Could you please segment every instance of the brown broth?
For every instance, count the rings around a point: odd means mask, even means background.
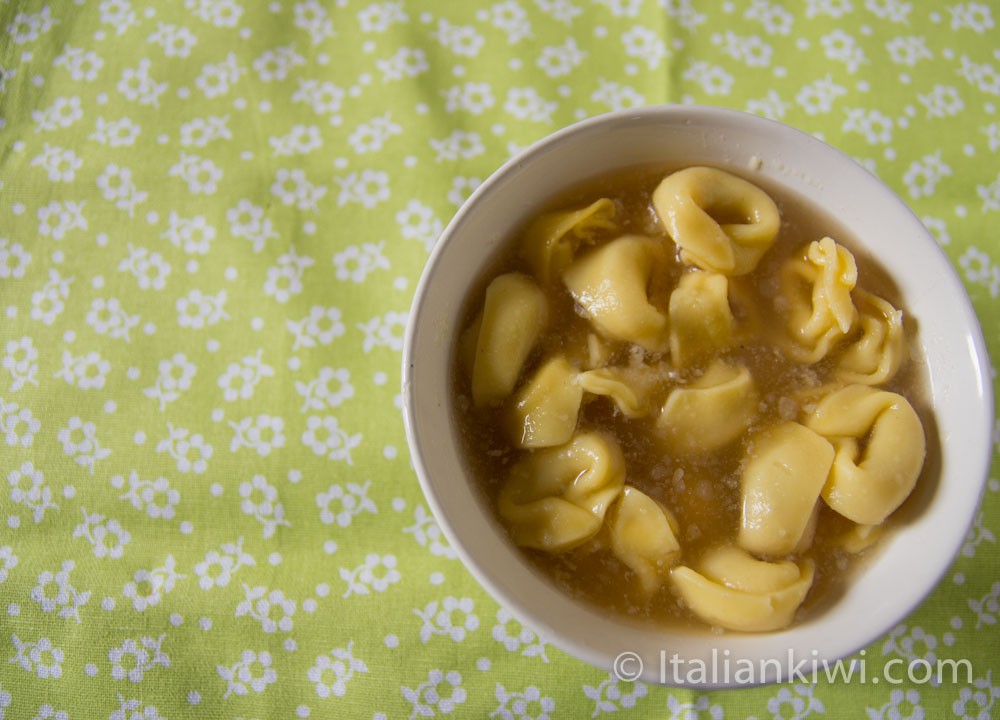
[[[670,509],[678,521],[684,563],[721,541],[735,541],[740,515],[740,479],[747,435],[796,411],[787,400],[795,391],[824,384],[837,361],[837,351],[815,365],[806,366],[786,357],[773,340],[784,327],[774,308],[780,263],[812,241],[829,235],[856,255],[859,288],[875,293],[900,309],[900,295],[888,272],[865,254],[836,220],[785,189],[746,172],[742,176],[770,194],[783,217],[777,240],[751,274],[730,280],[730,296],[740,298],[733,309],[738,321],[758,323],[759,335],[723,352],[720,356],[748,366],[761,398],[760,412],[744,438],[714,454],[683,458],[672,456],[658,439],[654,416],[630,420],[607,398],[585,396],[577,430],[599,429],[614,435],[626,456],[626,481]],[[521,549],[534,566],[570,595],[624,615],[662,623],[704,624],[681,607],[666,582],[651,599],[643,596],[634,573],[601,544],[592,542],[559,554]],[[455,350],[453,412],[463,437],[467,463],[489,506],[495,513],[497,496],[511,465],[528,452],[511,446],[503,431],[502,414],[506,408],[475,408],[471,400],[469,373]],[[599,177],[561,194],[539,212],[581,207],[605,196],[616,202],[619,228],[597,242],[631,232],[660,238],[674,247],[652,208],[651,195],[660,180],[676,168],[638,167]],[[815,538],[807,551],[790,559],[812,558],[816,568],[814,583],[796,618],[819,612],[836,598],[872,549],[850,555],[838,540],[853,525],[821,503]],[[522,378],[529,377],[541,360],[559,352],[583,362],[588,334],[594,332],[560,282],[546,288],[553,321],[523,368]],[[920,357],[910,357],[883,388],[906,396],[921,418],[927,437],[927,461],[915,492],[883,525],[882,534],[911,515],[916,496],[923,495],[937,466],[933,419],[926,401],[926,382]],[[514,234],[497,262],[483,276],[468,301],[462,330],[469,326],[482,305],[486,286],[498,274],[514,271],[530,272],[518,256],[520,234]],[[650,291],[651,302],[665,310],[669,295],[684,267],[675,253],[666,275],[653,281]],[[663,398],[670,387],[704,369],[704,362],[694,369],[662,378],[659,397]],[[611,364],[625,363],[636,349],[623,342],[615,347]],[[912,354],[915,322],[904,313],[907,347]]]

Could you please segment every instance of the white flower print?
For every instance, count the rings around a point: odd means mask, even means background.
[[[166,57],[175,57],[186,58],[190,56],[192,49],[197,42],[197,38],[190,29],[166,23],[158,22],[156,31],[147,37],[147,41],[161,46]]]
[[[466,111],[473,115],[478,116],[495,106],[496,102],[492,87],[487,82],[470,82],[459,85],[453,86],[444,91],[446,112],[453,113],[459,111]]]
[[[465,57],[477,57],[486,39],[477,32],[473,26],[465,25],[454,25],[444,18],[438,20],[437,29],[430,35],[442,45],[457,55]]]
[[[482,183],[481,179],[477,177],[456,176],[453,180],[451,189],[447,195],[447,199],[455,206],[461,206]]]
[[[133,608],[137,611],[142,612],[149,608],[159,605],[163,597],[174,589],[176,581],[187,577],[176,572],[176,563],[173,555],[168,555],[165,560],[163,566],[154,568],[150,570],[140,569],[133,574],[133,579],[123,586],[123,596],[127,599],[132,601]]]
[[[991,671],[988,671],[985,677],[976,679],[970,687],[963,687],[960,691],[958,699],[953,702],[952,709],[954,715],[962,720],[990,720],[992,716],[991,712],[1000,696],[1000,686],[992,686]]]
[[[305,270],[316,263],[312,258],[297,253],[294,247],[290,247],[288,252],[279,257],[276,264],[268,268],[264,288],[265,294],[280,303],[286,303],[294,296],[300,294],[303,289],[303,277]]]
[[[712,720],[722,720],[724,712],[721,706],[711,703],[710,696],[706,695],[697,696],[693,702],[682,702],[670,694],[667,705],[670,714],[667,720],[701,720],[703,713],[707,713],[706,717]]]
[[[344,461],[349,465],[353,464],[350,451],[360,445],[362,438],[362,433],[351,435],[339,426],[339,422],[336,416],[320,416],[312,415],[307,420],[306,429],[301,437],[302,444],[311,449],[316,455],[325,456],[330,460],[339,461]]]
[[[267,414],[260,414],[255,417],[246,417],[237,422],[228,423],[234,432],[229,451],[234,452],[243,447],[251,448],[257,452],[259,456],[264,457],[270,455],[273,450],[282,448],[285,444],[284,421],[281,417],[272,416]]]
[[[814,713],[825,714],[825,708],[819,699],[814,697],[814,685],[798,684],[791,689],[784,687],[779,690],[777,694],[768,700],[767,708],[774,718],[784,718],[787,712],[788,718],[806,718]]]
[[[893,689],[890,694],[888,702],[878,708],[866,707],[869,720],[924,720],[924,710],[920,703],[921,696],[919,692],[913,689],[905,691],[901,689]],[[901,707],[909,711],[904,715]]]
[[[948,7],[951,18],[950,26],[952,30],[970,29],[978,34],[982,34],[994,28],[995,24],[989,5],[977,2],[964,2]]]
[[[164,288],[171,269],[170,265],[159,253],[151,252],[146,247],[135,247],[129,242],[127,246],[129,254],[118,266],[119,271],[130,273],[135,279],[139,288],[143,290],[153,289],[158,291]]]
[[[187,153],[181,152],[180,160],[169,168],[168,175],[172,177],[178,177],[186,183],[190,193],[195,194],[213,195],[216,191],[224,171],[210,159]]]
[[[228,295],[225,290],[221,290],[215,295],[206,294],[199,289],[193,289],[186,295],[179,298],[175,305],[178,315],[178,324],[183,328],[200,329],[214,325],[225,319],[229,319],[229,315],[223,310]]]
[[[924,225],[933,235],[939,244],[943,246],[950,244],[951,238],[948,229],[947,224],[943,219],[929,216],[925,216],[921,218]]]
[[[517,44],[522,40],[533,36],[531,25],[526,11],[514,0],[506,0],[502,2],[496,3],[489,8],[488,21],[490,26],[497,28],[506,34],[508,44]]]
[[[145,201],[148,197],[148,193],[144,191],[139,191],[132,180],[132,174],[130,169],[112,163],[107,165],[102,173],[98,176],[96,181],[104,199],[115,203],[116,207],[133,215],[135,207]]]
[[[118,694],[119,708],[110,715],[108,720],[166,720],[168,719],[160,715],[156,707],[148,704],[144,705],[142,701],[138,699],[132,699],[126,700],[122,695]]]
[[[721,40],[724,52],[731,57],[744,63],[750,67],[766,67],[770,65],[773,52],[773,47],[757,35],[742,37],[728,30],[722,35]]]
[[[204,147],[216,140],[225,140],[232,139],[232,133],[228,126],[229,119],[228,115],[217,116],[211,115],[203,118],[195,118],[181,125],[179,136],[180,144],[185,147]]]
[[[111,648],[108,654],[108,660],[112,664],[111,675],[116,681],[126,679],[133,684],[142,682],[144,675],[157,666],[170,667],[169,657],[160,649],[167,635],[161,635],[157,638],[143,636],[137,641],[131,638],[124,640],[121,645]]]
[[[980,128],[980,129],[987,137],[989,150],[994,153],[1000,150],[1000,123],[994,122]],[[2,271],[3,265],[0,261],[0,277],[2,277]],[[0,240],[0,247],[2,247],[2,240]],[[3,250],[0,250],[1,255]]]
[[[993,66],[987,63],[979,64],[974,62],[964,54],[960,58],[960,66],[959,74],[983,93],[994,95],[1000,95],[1000,72]]]
[[[204,65],[194,84],[202,91],[206,98],[211,99],[228,93],[231,88],[245,71],[237,64],[237,56],[233,53],[229,53],[224,60],[218,63]]]
[[[590,96],[592,101],[603,104],[611,110],[619,110],[643,106],[646,102],[644,96],[633,88],[614,81],[609,81],[602,78],[598,82],[598,89]]]
[[[271,218],[265,217],[264,209],[245,199],[241,199],[234,208],[230,208],[226,214],[226,218],[230,225],[230,232],[235,237],[247,239],[251,241],[254,253],[260,253],[263,249],[268,239],[278,238],[278,233],[274,230]]]
[[[368,673],[368,667],[361,659],[353,657],[353,641],[345,648],[336,648],[332,650],[328,654],[317,656],[315,663],[307,672],[308,679],[314,684],[317,696],[324,699],[331,697],[342,697],[346,694],[348,682],[353,678],[356,673]]]
[[[553,114],[557,108],[557,102],[547,100],[533,87],[513,87],[508,90],[503,109],[518,120],[529,120],[535,122],[551,123]]]
[[[256,564],[255,558],[243,551],[243,537],[239,537],[235,543],[223,544],[218,551],[214,549],[207,552],[202,561],[198,562],[194,568],[194,573],[198,578],[198,585],[202,590],[207,591],[217,587],[224,587],[228,585],[235,573],[245,566],[252,566]]]
[[[255,475],[250,482],[241,482],[239,486],[239,494],[241,498],[241,510],[255,519],[263,526],[262,535],[264,539],[273,537],[278,526],[291,526],[290,522],[285,519],[285,512],[283,504],[278,501],[278,493],[277,488],[270,484],[263,475]]]
[[[536,63],[539,68],[550,78],[562,77],[569,74],[575,69],[580,66],[588,54],[582,50],[573,37],[568,37],[562,45],[547,46],[543,48]]]
[[[261,628],[264,633],[272,634],[279,630],[286,633],[290,632],[293,628],[293,616],[296,610],[296,603],[278,589],[269,591],[263,586],[253,587],[243,584],[245,600],[238,604],[235,611],[235,617],[248,616],[261,624]]]
[[[342,206],[352,203],[357,203],[366,208],[371,209],[390,198],[389,176],[387,172],[365,169],[358,173],[352,172],[345,176],[333,178],[340,188],[337,199],[338,205]]]
[[[865,0],[865,8],[876,16],[894,23],[904,24],[908,22],[908,17],[913,8],[912,3],[901,0]]]
[[[638,700],[648,695],[648,686],[640,681],[624,683],[617,678],[613,673],[609,677],[594,687],[584,684],[583,689],[585,696],[596,704],[591,717],[595,718],[604,713],[612,713],[624,709],[630,709],[634,708]],[[628,686],[623,689],[622,684]]]
[[[35,467],[32,461],[25,461],[21,466],[10,471],[7,477],[10,489],[9,496],[11,501],[16,504],[22,504],[31,511],[34,523],[38,524],[43,520],[46,510],[53,509],[60,507],[52,502],[53,493],[51,487],[46,484],[43,473]]]
[[[31,166],[40,167],[46,172],[49,180],[53,182],[71,182],[75,180],[76,173],[83,165],[83,160],[73,151],[44,143],[43,152],[31,160]]]
[[[230,363],[223,375],[219,377],[217,384],[223,391],[223,397],[228,402],[233,402],[239,399],[248,399],[252,397],[256,388],[264,378],[275,376],[275,370],[262,361],[263,349],[258,349],[255,354],[245,356],[237,363]]]
[[[51,704],[44,704],[39,707],[37,714],[32,720],[70,720],[68,712],[64,710],[56,710]],[[1,701],[0,703],[0,707],[4,707]]]
[[[492,628],[492,636],[497,642],[501,643],[508,652],[518,652],[525,657],[540,657],[545,664],[549,662],[545,652],[546,644],[534,631],[520,624],[509,611],[504,608],[499,608],[496,615],[497,624]]]
[[[386,347],[397,352],[402,349],[403,335],[406,326],[408,314],[404,312],[396,312],[390,311],[381,316],[376,316],[367,322],[357,325],[364,334],[363,351],[367,354],[377,347]]]
[[[925,156],[912,162],[903,176],[903,181],[912,197],[917,198],[933,195],[939,182],[945,178],[953,174],[952,168],[942,161],[940,150],[933,154]]]
[[[607,7],[614,17],[626,17],[633,18],[639,15],[642,5],[642,0],[596,0],[596,3]]]
[[[362,33],[383,33],[393,25],[407,22],[409,17],[404,8],[404,3],[399,1],[388,1],[384,2],[375,2],[358,11],[357,17]]]
[[[105,335],[113,339],[122,339],[127,342],[131,342],[130,331],[138,325],[141,319],[139,315],[128,315],[117,298],[106,299],[102,298],[95,298],[92,302],[89,310],[86,315],[86,322],[100,335]]]
[[[241,654],[238,662],[231,666],[216,665],[216,669],[220,677],[228,684],[223,698],[227,699],[232,695],[246,695],[252,692],[259,694],[265,691],[268,685],[274,684],[277,680],[277,672],[271,667],[273,660],[271,654],[265,650],[259,653],[252,650],[244,650]]]
[[[0,546],[0,583],[5,582],[9,576],[9,572],[18,565],[18,557],[9,545]]]
[[[754,99],[747,101],[747,111],[775,120],[779,120],[784,117],[790,105],[781,98],[774,89],[768,91],[767,95],[763,98]]]
[[[735,78],[721,66],[712,64],[706,61],[698,60],[690,63],[688,67],[682,74],[683,79],[697,83],[703,91],[710,95],[730,95]]]
[[[120,559],[124,554],[125,547],[131,540],[131,533],[124,529],[119,521],[114,519],[108,519],[97,513],[88,513],[85,508],[80,507],[85,521],[75,527],[72,536],[75,538],[82,537],[91,543],[94,556],[100,559]]]
[[[198,215],[191,218],[184,218],[174,211],[170,211],[168,219],[169,228],[161,234],[162,238],[167,239],[175,246],[189,254],[204,255],[210,251],[211,243],[216,238],[216,229],[208,223],[204,216]]]
[[[59,647],[54,645],[49,637],[42,637],[36,642],[22,642],[16,634],[11,634],[11,641],[16,651],[15,656],[9,660],[12,664],[16,662],[22,669],[33,673],[40,679],[58,679],[62,677],[62,664],[65,659],[65,652]]]
[[[426,509],[424,505],[418,504],[414,511],[414,524],[403,529],[404,533],[411,534],[419,545],[428,549],[433,556],[451,559],[457,558],[457,553],[449,544],[435,518]]]
[[[500,704],[494,711],[490,713],[489,718],[498,718],[502,720],[550,720],[550,713],[555,710],[555,701],[549,697],[542,696],[541,691],[536,686],[530,685],[522,692],[508,692],[502,684],[497,683],[495,690],[496,699]]]
[[[118,498],[129,501],[134,508],[145,512],[147,516],[153,519],[160,519],[169,520],[174,518],[180,499],[180,492],[171,486],[169,480],[163,477],[158,477],[154,480],[142,480],[134,469],[128,473],[128,491]],[[125,480],[121,475],[112,477],[111,482],[112,486],[118,488],[124,487]]]
[[[98,352],[92,351],[80,356],[74,356],[67,350],[63,350],[62,359],[62,367],[53,377],[60,378],[82,390],[99,389],[103,388],[111,368],[110,362],[102,358]]]
[[[0,238],[0,279],[19,279],[24,277],[27,266],[31,260],[31,255],[21,244],[16,242],[11,243],[7,238]]]
[[[329,17],[328,11],[316,0],[307,0],[295,4],[294,9],[294,26],[303,30],[309,35],[313,45],[319,45],[324,39],[335,36],[333,21]]]
[[[100,0],[99,9],[102,23],[109,25],[115,29],[117,35],[121,35],[125,33],[129,27],[137,24],[138,20],[134,9],[130,0]]]
[[[4,439],[8,446],[19,446],[25,448],[31,447],[34,442],[34,438],[41,428],[41,420],[35,417],[29,408],[22,408],[16,403],[7,403],[0,397],[0,433],[4,434]]]
[[[0,362],[0,366],[11,375],[12,382],[10,386],[10,392],[17,392],[27,384],[38,385],[37,377],[38,371],[38,352],[34,345],[33,339],[29,336],[24,336],[17,340],[11,339],[5,345],[3,358]]]
[[[937,118],[953,116],[961,112],[964,107],[964,103],[955,87],[935,84],[930,92],[925,94],[918,94],[918,101],[924,106],[928,118]]]
[[[467,634],[479,628],[479,618],[473,613],[474,607],[474,601],[469,598],[457,598],[449,596],[440,601],[433,601],[426,605],[423,610],[417,609],[412,610],[423,622],[420,632],[421,641],[425,644],[435,635],[446,636],[456,643],[461,642],[466,638]]]
[[[279,168],[276,172],[275,180],[271,187],[271,191],[284,205],[293,206],[301,210],[317,211],[318,207],[318,201],[325,196],[328,188],[324,185],[315,184],[308,180],[303,169]]]
[[[967,535],[961,551],[961,556],[966,557],[975,557],[977,550],[982,543],[986,542],[996,544],[996,538],[992,531],[983,524],[983,514],[981,510],[976,516],[971,526]]]
[[[350,372],[345,368],[335,369],[324,365],[320,370],[317,377],[307,383],[299,381],[294,382],[296,390],[305,400],[300,411],[305,412],[311,409],[321,411],[325,409],[338,407],[355,394],[354,388],[350,381]],[[336,387],[331,387],[332,382],[336,382]]]
[[[453,161],[461,159],[471,159],[486,152],[481,136],[477,133],[455,130],[448,136],[442,139],[431,139],[430,144],[436,153],[436,162]]]
[[[926,45],[926,39],[922,36],[896,36],[885,44],[890,58],[894,63],[912,67],[921,60],[933,58],[933,54]]]
[[[872,145],[891,143],[894,125],[893,120],[889,117],[877,110],[861,108],[847,108],[847,118],[841,127],[844,132],[857,132],[864,136],[868,143]]]
[[[458,707],[466,701],[467,695],[465,689],[461,687],[462,677],[457,671],[446,672],[435,668],[428,673],[428,679],[413,689],[406,686],[401,687],[401,692],[405,700],[413,705],[409,720],[421,717],[433,717],[439,712],[443,714],[449,714],[456,711]]]
[[[883,655],[896,654],[907,660],[913,661],[921,659],[933,664],[937,661],[936,649],[938,645],[937,637],[933,634],[926,632],[920,625],[910,628],[905,625],[899,625],[890,632],[887,639],[882,646]]]
[[[636,58],[645,62],[650,70],[657,68],[664,59],[668,58],[671,54],[660,34],[642,25],[636,25],[621,35],[621,41],[627,56]]]
[[[147,397],[158,400],[161,412],[165,409],[167,403],[177,400],[182,392],[190,388],[197,369],[195,365],[189,361],[184,353],[176,353],[171,357],[161,361],[158,366],[158,376],[154,385],[143,389],[143,394]]]
[[[292,96],[292,103],[305,103],[317,114],[333,117],[341,108],[346,93],[343,89],[332,82],[298,78],[298,88]]]
[[[308,154],[321,147],[323,143],[321,131],[317,126],[297,124],[285,135],[269,137],[269,142],[275,156],[303,155]]]
[[[64,201],[52,201],[46,205],[40,206],[37,213],[39,234],[58,240],[63,239],[68,232],[74,229],[86,230],[88,225],[83,213],[84,202]]]
[[[844,63],[849,73],[855,73],[867,60],[863,49],[858,43],[855,38],[842,30],[836,29],[823,36],[820,41],[825,55],[828,59]]]
[[[178,471],[182,473],[204,474],[207,469],[207,461],[213,456],[213,449],[211,445],[207,444],[200,433],[191,433],[187,428],[174,427],[171,423],[167,423],[168,436],[157,444],[156,453],[167,452],[176,462]]]
[[[261,81],[266,83],[283,80],[287,77],[292,68],[305,64],[305,58],[295,51],[294,45],[279,47],[265,51],[251,63]]]
[[[795,17],[779,3],[766,0],[751,0],[750,6],[744,13],[744,18],[760,22],[768,33],[786,36],[790,34]]]
[[[23,44],[35,41],[44,33],[48,32],[57,21],[52,15],[49,6],[44,4],[38,13],[17,12],[6,28],[7,33],[15,44]]]
[[[168,89],[168,82],[157,83],[149,74],[152,63],[147,59],[142,59],[136,68],[125,68],[117,86],[120,93],[128,100],[143,105],[151,105],[159,108],[158,98]]]
[[[75,619],[77,623],[81,623],[79,611],[89,600],[91,592],[78,592],[70,582],[69,576],[75,567],[75,561],[67,560],[61,563],[59,571],[42,571],[37,578],[37,583],[31,590],[29,594],[30,598],[39,605],[42,611],[46,613],[56,612],[59,617],[67,619]]]
[[[348,143],[357,154],[363,154],[380,151],[391,137],[402,134],[403,128],[392,120],[390,113],[386,113],[359,125],[348,137]]]
[[[61,54],[57,56],[53,62],[53,66],[66,68],[72,80],[80,82],[93,82],[104,64],[103,60],[94,50],[85,50],[66,45],[63,49]]]
[[[34,110],[30,113],[35,124],[35,132],[52,131],[71,126],[84,116],[80,96],[60,97],[54,99],[53,104],[43,110]]]
[[[336,523],[339,527],[349,527],[354,517],[364,512],[377,513],[377,505],[366,495],[372,483],[366,482],[362,485],[347,482],[345,485],[333,484],[327,490],[316,495],[316,503],[320,510],[320,519],[323,523],[328,525]]]
[[[185,0],[185,7],[191,10],[196,17],[219,28],[233,28],[237,26],[244,11],[243,6],[236,0]]]
[[[444,229],[443,223],[435,214],[432,208],[415,199],[411,199],[404,208],[396,213],[395,218],[400,230],[402,237],[419,241],[424,245],[425,250],[429,253]]]
[[[328,346],[337,338],[345,335],[345,327],[342,321],[342,313],[338,307],[329,307],[313,306],[307,316],[298,321],[286,320],[286,327],[293,335],[295,339],[292,350],[297,350],[303,347],[312,348],[318,345]]]
[[[581,8],[575,5],[569,0],[535,0],[536,5],[545,13],[549,15],[554,19],[562,23],[569,25],[578,16],[583,12]]]
[[[96,425],[92,422],[82,420],[79,416],[74,416],[69,419],[66,427],[60,429],[58,433],[58,439],[62,444],[64,453],[74,458],[75,462],[89,469],[90,473],[93,474],[96,462],[105,458],[111,454],[110,449],[102,448],[96,436]]]
[[[837,98],[846,94],[847,90],[833,81],[829,74],[802,87],[795,97],[796,101],[808,115],[826,114],[830,112],[834,103]]]
[[[988,185],[977,184],[977,194],[982,201],[982,212],[993,211],[1000,211],[1000,172],[997,177],[993,182]]]
[[[347,589],[342,597],[346,598],[352,595],[368,594],[373,591],[380,593],[386,591],[390,585],[397,583],[401,580],[401,574],[396,568],[398,559],[393,555],[380,556],[376,553],[370,553],[365,558],[365,562],[353,569],[341,568],[339,572],[340,576],[348,585]]]

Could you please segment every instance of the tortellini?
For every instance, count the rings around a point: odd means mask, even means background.
[[[751,444],[752,450],[743,470],[741,482],[742,499],[740,525],[737,542],[743,549],[766,556],[782,556],[791,553],[800,546],[814,517],[817,504],[834,458],[834,448],[827,440],[799,423],[783,422],[754,437]]]
[[[748,181],[721,170],[705,167],[692,167],[673,173],[660,182],[653,194],[652,203],[671,238],[680,247],[682,259],[700,268],[728,275],[743,275],[751,272],[775,240],[780,226],[780,214],[773,200],[763,191]]]
[[[848,385],[824,397],[805,421],[808,427],[831,441],[837,450],[829,476],[821,495],[832,509],[856,523],[872,525],[882,523],[912,492],[923,466],[926,448],[926,442],[922,423],[910,403],[902,395],[864,385]]]
[[[576,436],[566,445],[539,450],[525,457],[514,466],[498,497],[499,514],[506,524],[515,543],[521,546],[556,552],[578,546],[594,536],[601,529],[606,512],[623,490],[625,474],[624,455],[614,438],[597,433],[584,433]]]
[[[611,548],[615,555],[637,575],[643,592],[647,595],[654,593],[663,582],[670,568],[681,557],[681,547],[677,538],[678,524],[671,512],[635,487],[626,486],[621,496],[612,509],[607,520]]]
[[[811,560],[804,561],[801,567],[790,561],[770,562],[759,560],[742,550],[727,546],[706,551],[696,570],[684,565],[676,567],[671,571],[672,584],[688,609],[710,625],[733,630],[749,632],[764,632],[778,630],[789,626],[812,585],[815,567]]]
[[[581,244],[592,242],[597,234],[614,229],[616,209],[614,202],[607,198],[602,198],[581,209],[562,212],[553,212],[542,215],[528,227],[522,245],[522,254],[535,275],[544,283],[553,282],[570,263]]]
[[[520,273],[509,273],[496,278],[487,288],[483,313],[475,324],[475,348],[472,369],[472,396],[476,405],[497,405],[511,393],[520,375],[524,363],[547,322],[548,306],[545,295],[532,279]]]
[[[805,363],[814,363],[826,357],[832,347],[849,333],[858,314],[850,293],[856,285],[858,274],[854,255],[827,236],[821,240],[812,242],[801,255],[786,262],[782,269],[782,301],[787,304],[787,325],[791,340],[789,351],[794,358]]]
[[[865,283],[854,255],[833,237],[800,236],[813,222],[799,214],[783,226],[778,206],[800,212],[791,196],[776,202],[750,182],[719,169],[695,167],[644,181],[636,195],[605,187],[569,208],[546,212],[527,225],[499,275],[488,284],[480,307],[472,310],[457,344],[455,418],[472,424],[463,434],[470,466],[479,475],[512,542],[574,595],[588,597],[629,615],[676,621],[678,615],[734,632],[778,631],[811,612],[808,595],[834,597],[847,561],[888,533],[886,521],[910,495],[922,475],[927,442],[921,417],[919,365],[907,366],[913,344],[891,288]]]
[[[605,244],[580,257],[569,266],[562,277],[570,293],[598,329],[615,339],[634,343],[652,352],[666,350],[668,343],[666,312],[650,303],[647,290],[651,279],[655,274],[664,272],[666,264],[666,252],[661,242],[655,239],[636,235],[626,235]]]
[[[721,361],[714,361],[702,376],[688,385],[671,390],[656,422],[672,451],[682,454],[705,453],[716,450],[736,440],[750,425],[757,407],[757,394],[751,374],[746,367],[730,365]]]
[[[728,300],[728,281],[725,276],[717,273],[696,271],[683,274],[671,295],[669,303],[670,347],[671,357],[676,366],[683,368],[729,347],[734,340],[735,322]]]

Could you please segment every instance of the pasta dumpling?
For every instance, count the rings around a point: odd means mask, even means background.
[[[661,586],[670,567],[678,561],[681,555],[681,548],[676,536],[678,531],[677,521],[669,511],[647,495],[634,487],[626,486],[617,502],[613,506],[606,521],[611,548],[616,557],[636,574],[645,595],[650,595]]]
[[[826,357],[832,347],[850,332],[858,315],[851,295],[858,278],[856,263],[852,253],[828,237],[809,244],[801,255],[785,262],[781,271],[782,301],[787,304],[787,328],[791,338],[790,353],[799,362],[814,363]]]
[[[577,381],[577,371],[563,356],[556,356],[545,362],[525,385],[515,395],[513,406],[508,413],[508,433],[515,445],[522,448],[535,448],[562,445],[571,439],[575,431],[584,388]]]
[[[583,390],[590,394],[609,397],[626,417],[633,418],[644,417],[653,410],[653,390],[660,380],[660,374],[653,367],[609,366],[580,373],[577,377],[577,382]]]
[[[837,377],[844,382],[877,385],[885,383],[893,378],[901,365],[906,354],[903,330],[902,313],[885,300],[871,293],[855,289],[856,303],[859,313],[858,323],[861,333],[860,337],[844,349],[838,361]]]
[[[734,366],[717,359],[708,368],[703,375],[688,385],[671,390],[657,420],[657,426],[673,451],[682,454],[707,453],[718,449],[737,439],[748,427],[756,412],[758,397],[751,374],[745,366]]]
[[[739,548],[724,546],[708,550],[699,561],[697,570],[685,565],[673,567],[670,577],[672,586],[689,610],[706,622],[714,626],[743,632],[764,632],[782,629],[790,624],[812,585],[815,564],[810,560],[804,561],[801,566],[785,561],[775,563],[759,560]]]
[[[666,252],[661,242],[644,236],[626,235],[601,246],[575,260],[564,273],[563,280],[572,297],[581,307],[595,328],[613,338],[634,343],[651,352],[661,352],[667,349],[667,315],[649,301],[648,288],[652,277],[663,272],[666,265]]]
[[[676,367],[684,368],[704,357],[728,348],[733,340],[735,322],[728,300],[728,278],[718,273],[696,271],[683,274],[670,297],[669,306],[670,346],[671,358]]]
[[[704,167],[691,167],[671,174],[661,181],[653,193],[652,203],[667,232],[680,249],[681,259],[700,268],[728,275],[742,275],[751,272],[775,240],[780,226],[780,215],[774,201],[763,191],[748,181],[719,169]]]
[[[833,510],[859,524],[874,525],[882,523],[911,493],[921,472],[925,456],[925,437],[921,421],[910,404],[902,395],[864,385],[854,384],[836,390],[823,398],[806,420],[806,426],[831,440],[836,452],[828,479],[822,491],[822,497]]]
[[[514,465],[498,496],[498,511],[516,545],[554,552],[559,552],[578,546],[594,536],[601,528],[608,510],[624,488],[625,463],[621,448],[612,437],[592,432],[576,435],[568,444],[535,451]]]
[[[826,439],[799,423],[783,422],[755,436],[741,478],[741,517],[737,541],[742,548],[761,555],[783,556],[797,549],[807,533],[834,458],[834,448]]]
[[[471,389],[474,403],[478,406],[491,406],[499,404],[513,391],[525,361],[547,323],[548,305],[544,292],[530,277],[520,273],[508,273],[493,280],[487,288],[483,313],[474,323],[475,337]]]
[[[614,230],[616,209],[614,202],[607,198],[602,198],[581,209],[559,212],[546,213],[529,225],[522,241],[521,252],[535,276],[545,284],[557,280],[562,270],[569,265],[581,244],[592,242],[599,233]]]

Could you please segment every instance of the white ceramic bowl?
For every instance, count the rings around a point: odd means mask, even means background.
[[[781,124],[737,111],[692,106],[662,106],[609,114],[578,123],[545,138],[505,164],[470,197],[441,236],[417,288],[405,337],[402,379],[404,413],[412,461],[435,517],[466,565],[488,592],[549,642],[594,665],[648,681],[714,687],[788,680],[795,668],[807,669],[846,657],[879,638],[910,613],[937,584],[961,546],[976,510],[989,467],[993,410],[989,365],[981,331],[967,296],[950,263],[925,228],[897,196],[853,160],[811,136]],[[941,464],[935,487],[923,487],[920,511],[882,543],[873,559],[830,608],[787,630],[769,634],[709,633],[695,629],[661,629],[635,625],[568,598],[529,566],[481,501],[463,463],[450,403],[452,356],[466,294],[508,236],[550,196],[566,186],[618,168],[659,161],[701,163],[744,169],[760,163],[756,172],[834,214],[896,280],[907,308],[919,323],[919,341],[927,363]],[[713,665],[719,670],[700,678],[685,669]],[[731,669],[748,668],[740,678],[722,675],[724,661]]]

